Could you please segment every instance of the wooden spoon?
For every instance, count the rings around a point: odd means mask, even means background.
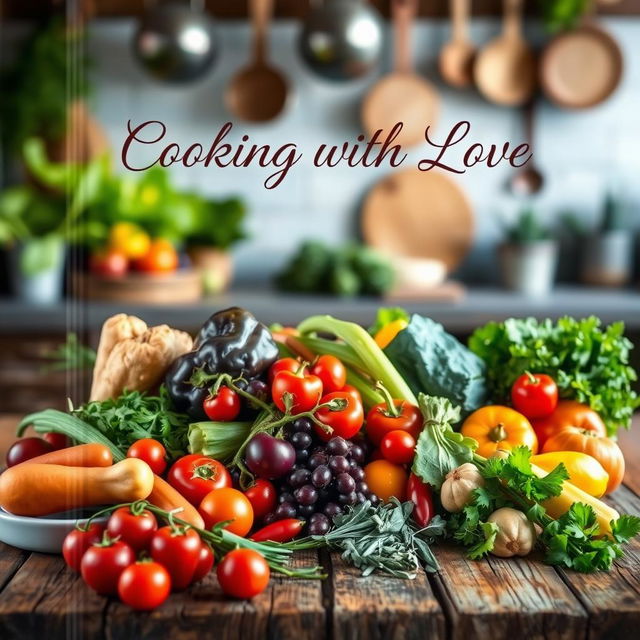
[[[425,128],[436,123],[439,104],[437,92],[432,85],[412,70],[410,39],[411,24],[417,12],[417,0],[392,0],[392,15],[394,26],[394,71],[377,82],[363,101],[361,117],[364,129],[372,137],[379,128],[386,134],[399,122],[403,123],[403,128],[393,142],[404,146],[411,146],[424,140]]]
[[[273,0],[251,0],[250,7],[254,33],[254,48],[253,61],[236,75],[227,89],[225,96],[227,107],[234,115],[243,120],[251,122],[265,122],[278,116],[284,108],[288,98],[288,84],[286,79],[280,71],[268,64],[266,56],[266,43],[268,24],[273,8]]]
[[[476,51],[475,47],[469,39],[467,25],[469,13],[469,0],[450,0],[450,7],[452,19],[452,38],[441,50],[439,58],[439,68],[444,81],[452,86],[460,88],[469,86],[473,81],[473,62]]]
[[[534,146],[534,114],[535,110],[534,99],[526,104],[523,110],[526,139],[532,156],[525,166],[512,177],[509,183],[511,192],[515,195],[529,196],[539,192],[542,188],[544,184],[544,177],[535,165]]]
[[[487,100],[505,106],[520,106],[530,100],[536,88],[537,74],[535,56],[523,38],[521,26],[523,0],[504,0],[503,33],[486,45],[477,56],[474,67],[474,79],[477,87]]]

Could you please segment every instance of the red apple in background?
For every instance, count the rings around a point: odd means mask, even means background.
[[[129,266],[129,262],[125,254],[119,251],[109,249],[97,252],[90,256],[89,267],[92,273],[105,277],[115,278],[124,276],[128,272]]]

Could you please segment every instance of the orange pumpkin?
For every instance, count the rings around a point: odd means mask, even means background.
[[[625,470],[625,463],[623,454],[618,445],[611,439],[600,435],[592,430],[570,426],[566,426],[546,441],[542,449],[543,453],[558,451],[574,451],[588,454],[597,460],[609,475],[609,479],[605,493],[612,493],[622,482]]]
[[[571,426],[592,431],[600,436],[606,436],[606,428],[604,423],[598,414],[588,406],[573,400],[563,400],[558,403],[556,408],[551,415],[545,418],[532,420],[531,423],[537,435],[539,446],[543,447],[547,439],[554,435],[567,426]]]
[[[491,405],[477,410],[466,419],[461,429],[462,434],[475,439],[478,443],[477,454],[484,457],[489,457],[499,449],[509,451],[518,446],[524,445],[530,448],[533,454],[537,453],[538,449],[537,437],[530,423],[525,416],[514,410],[505,406]]]

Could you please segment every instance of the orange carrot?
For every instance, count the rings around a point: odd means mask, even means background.
[[[65,466],[80,467],[104,467],[111,466],[113,462],[111,451],[104,445],[96,443],[90,443],[56,450],[33,458],[20,464],[53,464]]]
[[[176,517],[187,522],[193,526],[199,528],[204,528],[204,521],[195,507],[189,502],[173,487],[159,476],[154,475],[154,481],[152,493],[146,498],[148,502],[166,511],[172,511],[180,508],[183,509],[175,513]]]

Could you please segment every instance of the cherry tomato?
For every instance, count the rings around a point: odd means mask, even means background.
[[[268,376],[269,385],[271,384],[276,375],[282,371],[287,371],[293,373],[297,373],[301,368],[302,363],[300,361],[290,357],[278,359],[269,369]],[[306,366],[302,369],[305,370]]]
[[[108,249],[110,250],[101,251],[92,255],[89,260],[89,268],[91,272],[100,276],[110,278],[119,278],[125,275],[129,269],[129,261],[125,254],[116,250]]]
[[[153,514],[145,509],[140,515],[134,515],[131,511],[129,507],[121,507],[113,512],[108,521],[107,526],[107,532],[111,538],[117,538],[125,542],[135,551],[140,551],[147,548],[154,534],[157,530],[157,522]]]
[[[204,578],[210,572],[214,565],[215,559],[214,555],[208,544],[202,541],[199,554],[198,563],[194,572],[192,579],[194,583]]]
[[[93,545],[100,542],[104,531],[104,525],[93,522],[86,531],[75,528],[65,537],[62,547],[62,554],[67,565],[75,572],[80,572],[80,566],[82,558],[85,552]]]
[[[134,262],[135,266],[140,271],[152,273],[169,273],[175,271],[179,265],[179,257],[174,247],[169,241],[162,239],[155,239],[151,244],[147,253]]]
[[[163,526],[155,533],[150,544],[150,554],[152,558],[166,568],[171,578],[171,582],[173,590],[184,590],[191,582],[200,559],[201,539],[197,532],[193,528],[182,529]]]
[[[155,439],[147,438],[143,438],[133,443],[129,448],[126,455],[127,458],[137,458],[142,460],[147,463],[152,470],[157,475],[162,475],[167,467],[166,458],[166,451],[163,445]]]
[[[90,547],[84,554],[80,564],[81,574],[85,582],[98,593],[104,595],[115,595],[118,590],[118,579],[124,570],[135,562],[135,552],[129,545],[122,541],[117,541],[107,538],[104,542]]]
[[[251,549],[237,549],[228,553],[217,567],[217,576],[221,587],[225,594],[238,598],[247,599],[254,597],[265,590],[268,584],[270,576],[270,569],[264,557],[259,553]]]
[[[423,417],[418,407],[410,404],[403,400],[395,399],[393,402],[394,411],[390,410],[388,401],[381,403],[371,408],[366,417],[366,433],[368,438],[374,445],[379,446],[384,436],[391,431],[400,430],[404,430],[411,434],[416,441],[423,425]],[[395,411],[399,415],[392,415]]]
[[[311,373],[321,379],[323,386],[323,393],[329,393],[342,390],[346,382],[346,369],[342,362],[337,358],[331,355],[321,355],[311,368]]]
[[[205,496],[213,490],[232,486],[231,476],[223,464],[212,458],[196,454],[191,454],[178,459],[169,470],[167,478],[168,482],[190,502],[197,508]]]
[[[243,537],[250,531],[254,518],[251,503],[243,493],[233,488],[214,489],[204,497],[198,509],[205,523],[205,528],[209,529],[216,524],[221,522],[230,521],[224,528],[229,531]]]
[[[384,502],[386,502],[393,496],[402,502],[405,496],[407,482],[408,478],[407,474],[402,466],[394,464],[386,460],[377,460],[368,464],[364,468],[366,482],[370,490]]]
[[[558,405],[558,389],[554,380],[546,374],[535,374],[525,373],[514,382],[511,392],[512,403],[515,409],[529,419],[545,418],[552,414]]]
[[[272,400],[281,411],[286,411],[285,394],[289,394],[291,401],[291,413],[295,415],[313,409],[320,399],[323,390],[321,380],[316,376],[303,373],[305,372],[294,373],[287,371],[282,371],[275,375],[272,385]]]
[[[315,423],[314,428],[317,434],[323,441],[327,441],[336,436],[348,439],[352,438],[361,428],[364,420],[364,411],[361,403],[355,400],[353,395],[349,392],[340,391],[330,393],[322,397],[321,404],[329,403],[335,401],[336,407],[323,407],[317,410],[315,415],[320,421],[333,429],[330,434]]]
[[[409,432],[402,430],[396,430],[387,433],[382,439],[380,445],[380,452],[385,459],[396,464],[408,464],[413,460],[416,443],[416,441]]]
[[[204,410],[208,418],[213,421],[228,422],[233,421],[239,414],[241,407],[239,396],[235,391],[225,386],[221,386],[216,395],[210,395],[205,398],[203,405]]]
[[[353,386],[348,384],[345,384],[342,389],[342,392],[351,394],[357,402],[358,401],[361,405],[362,403],[362,397],[360,393],[357,388]]]
[[[70,447],[72,444],[71,440],[66,435],[59,433],[53,432],[43,433],[42,438],[52,446],[54,450],[58,450]]]
[[[276,508],[277,504],[277,492],[273,484],[268,480],[261,478],[256,478],[254,484],[243,493],[251,503],[255,519],[259,520]]]
[[[136,610],[144,611],[153,610],[165,602],[171,590],[171,578],[166,568],[158,563],[144,560],[128,566],[121,574],[118,581],[117,590],[120,599],[126,604]]]
[[[28,437],[17,440],[9,449],[6,456],[7,467],[11,467],[33,458],[50,452],[54,450],[50,443],[39,437]]]

